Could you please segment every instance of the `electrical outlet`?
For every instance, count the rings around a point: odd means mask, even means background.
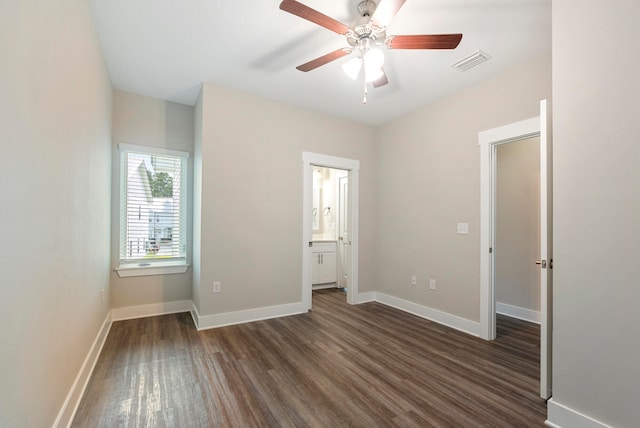
[[[411,284],[412,286],[416,286],[417,284],[417,278],[415,275],[411,277]]]
[[[429,279],[429,289],[431,290],[435,290],[436,288],[436,283],[435,279]]]
[[[213,293],[220,293],[221,291],[221,282],[219,281],[214,281],[213,284]]]

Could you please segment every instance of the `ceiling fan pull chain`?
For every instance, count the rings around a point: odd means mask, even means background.
[[[366,76],[363,80],[363,104],[366,104],[367,102],[367,93]]]

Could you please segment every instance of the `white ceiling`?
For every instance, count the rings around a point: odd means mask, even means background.
[[[297,105],[364,123],[379,124],[400,116],[445,95],[551,51],[551,0],[407,0],[387,29],[387,34],[426,34],[463,33],[463,39],[456,50],[385,50],[385,67],[390,83],[382,88],[369,88],[368,104],[362,105],[363,82],[350,80],[342,71],[340,65],[348,60],[349,56],[306,73],[298,71],[295,67],[317,57],[348,45],[342,36],[279,9],[279,0],[89,0],[105,59],[115,89],[194,106],[200,91],[201,83],[205,81],[286,103]],[[349,26],[356,20],[358,0],[300,0],[305,4]],[[477,50],[481,49],[492,57],[489,61],[465,72],[455,70],[449,66]]]

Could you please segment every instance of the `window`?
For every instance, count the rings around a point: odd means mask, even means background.
[[[187,161],[189,154],[184,152],[125,144],[120,144],[121,157],[120,228],[120,252],[118,274],[122,276],[131,276],[185,272],[187,268],[186,260],[187,206]]]

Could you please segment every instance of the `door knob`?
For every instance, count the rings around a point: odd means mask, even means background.
[[[537,260],[534,262],[538,265],[541,265],[541,268],[546,269],[547,265],[547,261],[545,260]]]

